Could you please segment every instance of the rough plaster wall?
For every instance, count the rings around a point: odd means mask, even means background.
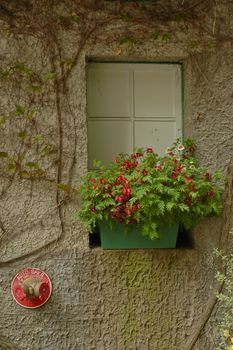
[[[203,302],[207,300],[210,287],[206,280],[206,275],[209,269],[209,265],[204,257],[194,250],[161,251],[111,252],[103,252],[100,248],[87,253],[71,249],[62,251],[62,255],[52,254],[46,254],[35,261],[21,263],[13,267],[2,267],[0,278],[2,282],[1,299],[1,333],[9,337],[22,349],[120,349],[165,349],[169,347],[173,349],[182,349],[183,340],[188,334],[198,315],[203,309]],[[9,294],[11,279],[20,269],[28,265],[38,267],[45,270],[50,276],[53,282],[53,295],[50,301],[43,308],[35,310],[22,309],[11,298]]]
[[[18,349],[27,350],[33,349],[38,350],[131,350],[182,350],[184,345],[202,313],[211,293],[215,274],[213,254],[213,248],[218,245],[220,226],[220,219],[204,220],[193,232],[195,248],[158,251],[102,251],[100,248],[89,250],[87,237],[80,224],[74,217],[78,203],[70,203],[63,210],[66,235],[50,248],[10,264],[4,263],[4,261],[30,252],[46,242],[59,237],[60,229],[57,210],[48,218],[48,211],[52,210],[55,193],[55,187],[42,182],[36,183],[32,192],[29,182],[15,183],[0,204],[8,234],[2,237],[0,272],[1,294],[0,302],[1,308],[0,333],[15,344]],[[207,53],[197,52],[191,57],[188,51],[190,38],[186,37],[184,33],[178,33],[180,42],[156,43],[149,42],[136,46],[133,52],[123,52],[122,59],[135,60],[167,61],[178,60],[184,62],[184,96],[185,112],[184,117],[185,135],[196,138],[200,161],[211,169],[218,168],[225,169],[233,150],[232,75],[233,64],[231,48],[213,49]],[[70,91],[70,104],[68,109],[64,103],[64,146],[66,169],[75,157],[75,165],[73,171],[73,183],[77,183],[80,175],[85,172],[87,161],[86,112],[86,57],[113,58],[115,46],[97,43],[93,46],[87,46],[69,81]],[[48,303],[38,310],[28,310],[20,307],[11,299],[10,288],[11,280],[20,270],[28,266],[40,268],[50,276],[53,284],[53,294]],[[214,350],[217,331],[214,326],[215,314],[194,349]],[[3,38],[1,59],[5,58],[4,51],[9,54],[10,50]],[[23,232],[16,229],[23,224]],[[63,175],[65,181],[68,176],[65,170]]]
[[[200,68],[202,73],[195,78],[194,87],[199,91],[193,97],[192,101],[194,113],[193,117],[195,128],[194,137],[200,140],[199,154],[205,164],[211,168],[219,168],[227,165],[232,155],[233,147],[232,137],[233,133],[232,114],[232,80],[231,73],[233,68],[232,55],[232,50],[222,49],[219,55],[217,51],[207,55],[207,53],[196,57],[194,64],[194,72],[197,68],[197,64]],[[203,90],[205,94],[203,97]]]

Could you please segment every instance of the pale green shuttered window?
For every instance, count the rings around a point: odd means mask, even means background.
[[[152,147],[157,153],[162,154],[167,147],[178,137],[182,137],[182,73],[180,64],[136,63],[108,63],[89,63],[88,68],[87,93],[88,131],[88,142],[89,166],[91,166],[93,159],[99,159],[106,163],[110,160],[114,160],[115,155],[121,152],[126,152],[131,153],[135,147]]]

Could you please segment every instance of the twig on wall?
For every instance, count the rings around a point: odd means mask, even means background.
[[[12,259],[0,261],[0,267],[7,265],[7,264],[16,262],[29,257],[39,252],[39,251],[43,251],[47,248],[58,242],[61,238],[63,234],[63,233],[62,229],[60,233],[56,238],[49,242],[39,247],[34,250],[30,251],[29,253],[23,254],[17,257],[12,258]],[[61,201],[59,204],[53,207],[48,211],[50,212],[47,211],[38,219],[31,221],[29,225],[25,227],[24,225],[23,230],[17,232],[19,233],[28,229],[38,223],[43,219],[43,216],[51,214],[56,210],[58,210],[58,216],[59,214],[59,209],[64,203],[64,201]],[[8,231],[4,232],[7,233],[7,232]]]
[[[0,229],[2,232],[0,234],[0,238],[1,240],[2,236],[6,234],[6,230],[2,221],[1,216],[0,219]]]
[[[213,24],[212,33],[214,36],[215,32],[216,21],[217,13],[217,0],[215,0],[215,4],[214,17]]]

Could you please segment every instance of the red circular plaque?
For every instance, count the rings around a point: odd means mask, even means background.
[[[30,308],[36,308],[41,306],[46,303],[50,296],[52,291],[52,285],[50,280],[46,273],[38,269],[32,268],[26,268],[17,274],[14,278],[11,285],[11,289],[12,295],[14,299],[17,303],[23,307]]]

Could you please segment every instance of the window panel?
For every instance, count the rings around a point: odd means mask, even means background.
[[[88,84],[87,99],[92,102],[88,104],[88,112],[89,116],[94,117],[130,117],[130,85],[129,72],[126,70],[117,69],[117,70],[110,69],[106,69],[100,66],[100,69],[90,69],[88,76]]]
[[[135,71],[134,75],[135,97],[135,117],[146,118],[151,118],[155,117],[160,118],[162,117],[167,118],[175,117],[175,93],[174,89],[175,85],[174,77],[175,79],[174,71],[170,69],[166,70],[155,70],[154,71],[152,67],[151,70],[143,70]]]
[[[135,147],[152,147],[157,154],[163,154],[167,147],[171,145],[171,140],[174,140],[176,137],[176,123],[173,121],[159,122],[161,121],[135,121],[134,127],[135,131]]]
[[[88,139],[89,167],[92,167],[92,161],[95,159],[101,160],[105,164],[113,160],[116,155],[121,152],[132,152],[133,144],[131,128],[131,121],[105,121],[103,120],[99,121],[95,121],[91,120],[88,122]]]

